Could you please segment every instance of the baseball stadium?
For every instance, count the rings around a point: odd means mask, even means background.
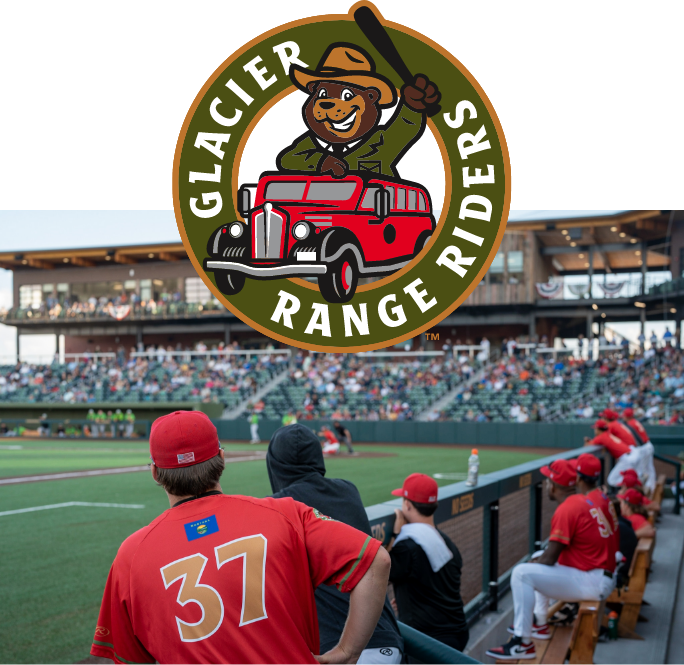
[[[326,354],[289,347],[250,328],[222,305],[193,269],[171,213],[127,212],[72,213],[74,229],[96,214],[101,241],[93,244],[67,232],[58,247],[44,248],[38,234],[24,245],[0,250],[0,293],[6,284],[0,325],[0,550],[2,565],[0,663],[92,663],[144,661],[132,651],[120,652],[99,618],[111,566],[124,540],[170,510],[156,440],[174,418],[216,429],[225,464],[219,487],[224,494],[264,499],[286,488],[276,476],[283,439],[314,442],[320,473],[361,500],[372,538],[394,555],[413,546],[436,574],[459,561],[457,583],[445,585],[457,600],[460,644],[420,622],[447,615],[408,588],[416,583],[391,571],[387,605],[399,640],[378,651],[398,651],[403,660],[358,662],[684,663],[684,608],[679,591],[683,559],[684,361],[681,349],[684,308],[684,210],[621,210],[613,211],[512,211],[501,246],[484,279],[460,307],[428,332],[390,348],[362,353]],[[583,489],[601,494],[607,506],[598,518],[606,564],[572,568],[567,556],[573,536],[561,536],[561,507],[578,504]],[[537,586],[535,569],[565,568],[547,557],[564,546],[559,561],[586,577],[602,568],[604,593],[593,596],[580,583]],[[416,522],[431,524],[448,561],[437,570],[423,540],[411,540],[409,512],[434,503]],[[205,621],[205,611],[181,601],[182,587],[162,576],[180,630]],[[50,225],[57,213],[5,213],[5,223]],[[321,636],[331,627],[318,607]],[[631,549],[623,543],[623,531],[630,531]],[[214,532],[199,526],[195,539]],[[550,600],[540,616],[539,597]]]

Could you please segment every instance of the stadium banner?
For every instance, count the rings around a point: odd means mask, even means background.
[[[472,74],[447,50],[407,26],[384,20],[371,2],[357,2],[346,15],[324,15],[294,21],[257,37],[227,59],[202,86],[181,127],[173,165],[173,200],[179,231],[189,257],[202,280],[222,304],[249,326],[279,341],[305,349],[333,352],[353,352],[384,348],[412,338],[433,327],[460,305],[482,280],[498,250],[507,223],[511,192],[510,162],[504,134],[492,104]],[[420,182],[400,176],[410,171]]]

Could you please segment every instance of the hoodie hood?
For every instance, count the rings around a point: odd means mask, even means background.
[[[320,441],[312,430],[300,424],[296,424],[283,427],[277,430],[272,437],[268,448],[266,460],[268,473],[272,491],[276,493],[311,476],[325,476],[326,471]]]

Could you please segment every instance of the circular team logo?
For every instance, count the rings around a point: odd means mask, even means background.
[[[103,626],[99,626],[99,624],[96,628],[95,635],[97,637],[105,637],[109,635],[110,635],[110,630]]]
[[[183,124],[176,150],[173,175],[174,208],[183,243],[200,277],[228,309],[253,328],[288,344],[318,351],[351,352],[388,347],[427,331],[461,304],[480,282],[499,248],[508,215],[511,189],[510,165],[504,135],[492,106],[473,76],[447,51],[410,28],[383,20],[375,6],[363,1],[351,7],[349,15],[327,15],[296,21],[258,37],[225,61],[200,90]]]
[[[197,533],[200,535],[205,535],[208,529],[207,525],[203,524],[197,527]]]

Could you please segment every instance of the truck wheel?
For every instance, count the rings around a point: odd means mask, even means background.
[[[243,289],[245,282],[245,276],[244,274],[231,271],[216,271],[214,274],[218,289],[225,295],[235,295]]]
[[[326,274],[318,277],[318,282],[320,291],[325,300],[331,303],[342,303],[350,301],[353,297],[357,287],[359,271],[356,256],[352,250],[347,250],[335,261],[327,264],[328,269]]]
[[[414,257],[418,255],[421,252],[431,239],[432,235],[430,232],[422,232],[417,241],[414,250]]]

